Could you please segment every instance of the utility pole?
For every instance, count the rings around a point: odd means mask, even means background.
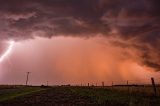
[[[27,72],[26,84],[26,87],[28,85],[28,81],[30,72]]]

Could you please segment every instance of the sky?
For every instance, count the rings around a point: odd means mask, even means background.
[[[150,77],[158,78],[160,74],[160,46],[159,48],[160,40],[160,13],[159,15],[160,7],[160,0],[0,0],[0,58],[4,57],[0,63],[0,84],[25,84],[26,76],[26,72],[30,72],[29,82],[34,85],[39,84],[45,84],[47,81],[51,84],[87,84],[88,82],[94,84],[98,83],[99,84],[103,81],[109,85],[113,81],[118,84],[120,83],[124,83],[128,80],[133,83],[145,83],[150,81]]]

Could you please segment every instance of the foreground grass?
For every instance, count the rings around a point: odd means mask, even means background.
[[[10,89],[0,90],[0,102],[11,100],[18,97],[30,94],[35,93],[46,89],[38,87],[22,87],[20,88]]]
[[[40,106],[48,105],[52,105],[54,106],[55,104],[60,105],[75,106],[73,105],[100,106],[160,106],[160,96],[153,96],[153,94],[152,89],[148,88],[134,87],[128,91],[128,88],[124,87],[117,87],[113,89],[111,88],[105,88],[85,87],[52,87],[48,88],[32,87],[20,87],[22,88],[8,89],[0,90],[0,100],[1,102],[5,101],[4,104],[6,103],[6,106],[22,106],[26,104],[29,105],[37,106],[37,104]],[[22,103],[21,104],[21,105],[18,104]]]
[[[122,106],[120,105],[125,106],[160,106],[160,98],[159,96],[155,97],[151,95],[150,96],[143,94],[139,93],[141,92],[135,93],[137,92],[131,93],[129,93],[126,91],[113,90],[104,88],[80,88],[76,87],[78,88],[71,88],[71,91],[76,94],[83,97],[88,97],[92,99],[94,101],[99,105],[110,105],[114,106],[115,105]]]

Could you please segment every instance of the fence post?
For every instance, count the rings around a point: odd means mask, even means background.
[[[155,96],[157,96],[157,92],[155,82],[153,77],[152,76],[151,80],[154,93]]]
[[[88,88],[90,86],[88,82]]]
[[[104,87],[104,82],[102,82],[102,87]]]
[[[113,91],[114,82],[112,80],[112,89]]]
[[[129,83],[127,79],[127,88],[129,94]]]
[[[47,86],[50,86],[48,84],[48,80],[47,82]]]

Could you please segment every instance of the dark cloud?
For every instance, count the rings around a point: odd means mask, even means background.
[[[105,36],[118,36],[123,39],[127,40],[134,39],[134,42],[132,46],[136,48],[142,53],[140,57],[145,65],[156,68],[158,71],[160,68],[160,59],[156,59],[160,57],[160,46],[159,48],[160,40],[160,13],[159,15],[160,7],[160,0],[0,0],[0,39],[22,39],[31,38],[35,36],[44,36],[49,37],[61,35],[67,36],[70,35],[70,36],[89,37],[94,36],[100,33]]]

